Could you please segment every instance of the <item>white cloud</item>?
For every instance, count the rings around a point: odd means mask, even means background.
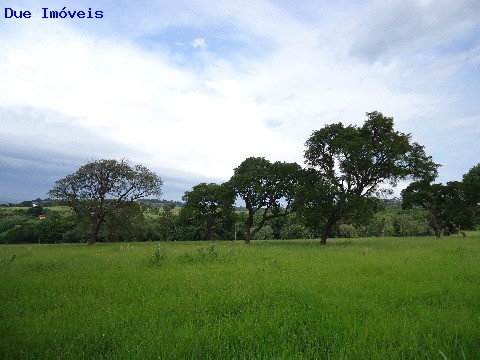
[[[276,144],[288,141],[268,132],[262,121],[261,115],[251,102],[238,94],[214,88],[202,80],[202,76],[191,71],[176,68],[170,59],[160,54],[151,54],[141,50],[128,42],[114,43],[109,40],[88,38],[66,27],[59,31],[44,30],[32,36],[29,28],[17,34],[14,44],[5,38],[0,41],[4,43],[6,62],[2,63],[0,71],[6,75],[0,86],[0,93],[5,94],[0,103],[4,106],[25,106],[50,109],[65,116],[56,122],[61,132],[61,122],[70,122],[89,130],[110,141],[119,142],[128,147],[141,149],[142,153],[151,154],[147,161],[158,166],[176,168],[209,176],[229,177],[232,170],[244,158],[244,154],[255,155],[274,155],[275,151],[263,149],[274,149]],[[20,126],[21,132],[30,130]]]
[[[452,120],[453,104],[464,109],[456,120],[470,119],[479,107],[467,101],[479,87],[462,72],[478,74],[479,43],[472,35],[480,28],[477,2],[464,0],[454,7],[450,2],[411,1],[385,3],[377,1],[363,3],[340,1],[334,4],[255,1],[219,3],[211,1],[144,2],[133,8],[124,1],[105,9],[109,17],[92,25],[97,33],[83,23],[64,21],[29,21],[4,24],[0,32],[0,108],[41,109],[49,131],[40,130],[29,122],[15,122],[11,117],[1,117],[3,135],[40,132],[53,146],[68,148],[69,143],[92,151],[94,158],[115,153],[116,146],[134,161],[159,168],[175,169],[184,174],[192,172],[207,177],[228,178],[236,166],[248,156],[264,156],[272,160],[296,161],[302,163],[303,143],[313,130],[331,122],[362,123],[366,111],[378,110],[395,118],[403,131],[418,134],[418,142],[436,145],[432,134],[444,127],[439,126],[430,131],[424,130],[434,120],[444,124]],[[94,146],[88,140],[88,133],[95,134],[95,142],[105,142],[106,146]],[[470,120],[464,127],[475,126]],[[199,51],[189,51],[189,45]],[[74,145],[68,151],[75,152]]]
[[[205,40],[205,38],[195,38],[191,43],[192,47],[196,49],[205,50],[208,48],[207,44]]]
[[[466,32],[474,30],[480,19],[480,7],[479,2],[474,0],[448,1],[428,1],[409,0],[392,2],[374,1],[372,5],[364,8],[360,17],[356,17],[353,23],[355,24],[352,32],[353,38],[351,53],[374,62],[380,59],[387,61],[395,57],[401,57],[408,56],[415,52],[430,51],[437,47],[446,45],[460,37],[464,37]]]

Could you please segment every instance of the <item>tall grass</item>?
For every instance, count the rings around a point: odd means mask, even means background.
[[[215,242],[100,244],[88,247],[84,245],[20,245],[0,246],[0,358],[38,357],[43,358],[113,358],[223,358],[228,357],[269,358],[443,358],[480,358],[480,235],[463,238],[381,238],[335,240],[321,248],[316,241],[305,240],[285,241],[257,241],[248,246],[238,242]]]

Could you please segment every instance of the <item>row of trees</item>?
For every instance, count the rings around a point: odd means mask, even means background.
[[[98,242],[150,241],[172,241],[213,239],[218,240],[246,240],[245,224],[249,213],[244,209],[236,208],[229,218],[213,222],[211,229],[207,229],[205,218],[195,217],[184,207],[173,208],[168,204],[152,204],[134,202],[135,206],[125,209],[115,217],[107,217],[98,234]],[[0,208],[0,243],[12,244],[27,243],[58,243],[62,242],[87,243],[91,235],[91,224],[87,221],[83,221],[66,207],[44,208],[38,207],[32,208]],[[348,238],[371,236],[411,236],[434,235],[429,223],[426,212],[419,208],[402,210],[400,201],[378,200],[379,211],[367,222],[357,225],[341,221],[333,227],[329,236]],[[267,220],[262,228],[254,235],[252,239],[289,239],[312,238],[320,236],[306,226],[297,212]],[[260,222],[263,214],[257,213],[254,218],[255,225]],[[39,209],[45,217],[42,221],[38,219]]]
[[[427,210],[436,232],[448,223],[465,224],[456,217],[449,217],[440,212],[441,202],[450,203],[445,194],[453,191],[456,204],[470,214],[472,220],[477,215],[479,198],[477,169],[466,175],[462,184],[441,186],[443,190],[437,200],[436,185],[431,185],[437,175],[438,165],[426,154],[422,146],[412,141],[410,135],[395,131],[393,119],[378,112],[370,112],[363,126],[332,124],[313,132],[306,142],[305,168],[295,163],[271,162],[262,157],[249,157],[238,166],[230,180],[222,184],[198,184],[183,196],[185,203],[179,215],[184,228],[202,223],[208,239],[223,238],[237,225],[239,216],[234,210],[234,202],[240,198],[246,206],[243,222],[246,244],[276,219],[285,218],[295,214],[296,222],[313,234],[321,237],[321,244],[326,244],[327,239],[341,223],[359,228],[373,219],[379,204],[378,197],[392,192],[392,188],[401,180],[411,179],[415,181],[404,193],[404,207],[420,206]],[[102,228],[111,226],[110,233],[115,235],[115,227],[134,213],[135,201],[143,197],[160,196],[162,181],[157,175],[141,165],[132,166],[127,161],[101,160],[84,165],[77,172],[57,181],[54,188],[49,192],[50,196],[69,206],[81,221],[88,222],[91,230],[88,242],[95,243]],[[449,205],[449,211],[458,211],[457,207]]]
[[[478,221],[480,198],[480,163],[472,168],[467,174],[463,175],[462,181],[453,181],[446,184],[437,184],[426,181],[420,181],[411,183],[406,189],[402,191],[403,204],[403,208],[420,207],[426,211],[431,226],[434,230],[437,237],[440,237],[442,230],[447,229],[449,231],[474,228]]]
[[[220,201],[224,203],[223,207],[232,205],[236,196],[240,197],[245,203],[248,213],[246,223],[246,243],[262,229],[267,220],[287,215],[293,211],[299,215],[307,227],[314,233],[320,233],[321,244],[325,244],[328,237],[334,227],[341,221],[364,223],[372,217],[377,208],[377,196],[392,191],[381,186],[385,184],[395,186],[399,180],[411,179],[428,182],[436,178],[439,165],[434,163],[431,158],[425,154],[423,146],[411,141],[411,136],[395,131],[393,119],[378,112],[370,112],[363,126],[345,126],[341,123],[326,126],[320,130],[313,132],[306,143],[305,160],[306,168],[301,168],[297,163],[271,162],[263,158],[257,157],[248,158],[235,169],[232,178],[222,185],[200,184],[203,193],[211,186],[210,203],[214,197],[213,189],[218,187],[223,189],[224,199],[217,198],[215,210],[209,213],[209,217],[220,216]],[[183,198],[189,208],[204,208],[205,198],[198,199],[196,187]],[[257,213],[261,214],[260,221],[254,223],[254,218]]]

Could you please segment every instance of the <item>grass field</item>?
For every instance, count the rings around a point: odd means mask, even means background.
[[[480,235],[471,234],[467,237],[423,238],[394,238],[336,239],[323,248],[312,240],[256,241],[247,246],[240,242],[201,242],[97,244],[92,246],[68,244],[52,245],[18,245],[0,246],[0,358],[317,358],[384,359],[389,358],[480,359]]]

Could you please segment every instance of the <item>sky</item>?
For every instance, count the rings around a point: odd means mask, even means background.
[[[228,180],[237,166],[249,156],[260,156],[272,161],[303,162],[304,143],[313,131],[334,123],[363,125],[366,112],[377,111],[394,118],[397,130],[411,135],[441,167],[437,183],[458,180],[480,161],[480,0],[411,0],[265,1],[162,0],[110,1],[2,0],[0,4],[0,201],[17,201],[44,198],[55,182],[91,160],[128,158],[132,163],[145,165],[163,178],[163,199],[177,200],[199,182],[222,182]],[[102,18],[43,18],[44,11],[100,11]],[[11,18],[9,11],[30,11],[30,18]]]

